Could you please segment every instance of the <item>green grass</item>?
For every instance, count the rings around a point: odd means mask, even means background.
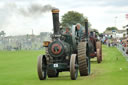
[[[103,61],[101,64],[97,64],[96,59],[96,58],[91,60],[91,75],[86,77],[81,77],[79,76],[77,80],[70,80],[70,77],[69,72],[60,73],[60,77],[56,78],[47,78],[47,80],[41,81],[38,79],[37,72],[37,56],[44,52],[40,51],[15,51],[11,52],[7,51],[0,51],[0,85],[127,85],[128,83],[128,63],[119,51],[115,48],[109,48],[105,46],[103,46]],[[122,68],[122,70],[119,69]]]

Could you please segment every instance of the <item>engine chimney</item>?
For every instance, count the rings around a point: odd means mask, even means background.
[[[85,20],[85,28],[86,36],[86,40],[88,37],[88,20]]]
[[[59,9],[52,9],[53,22],[53,26],[54,34],[59,34],[60,31],[59,26]]]

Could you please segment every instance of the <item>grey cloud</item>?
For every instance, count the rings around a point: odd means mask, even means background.
[[[26,2],[35,1],[37,0],[10,0],[12,1],[8,0],[0,0],[0,2]]]
[[[22,14],[25,16],[34,16],[35,15],[40,16],[42,14],[50,11],[54,8],[56,8],[50,5],[46,5],[36,4],[31,4],[33,5],[29,5],[31,6],[25,9],[26,8],[22,8],[19,10],[21,13]]]
[[[123,10],[116,8],[118,9],[115,9],[107,10],[106,13],[113,14],[119,14],[124,13],[124,14],[128,13],[128,11],[127,10]]]
[[[119,5],[119,7],[126,6],[127,6],[128,2],[128,0],[46,0],[49,1],[55,1],[57,5],[70,6],[74,7],[81,6],[114,6],[118,7]],[[30,2],[28,3],[35,1],[39,1],[37,0],[10,0],[12,1],[8,0],[0,0],[0,2]],[[42,1],[47,1],[45,0],[39,0]]]
[[[74,0],[62,0],[64,1],[60,0],[54,0],[59,3],[57,5],[69,6],[70,7],[75,8],[83,6],[85,7],[89,6],[93,6],[106,7],[112,6],[117,7],[123,7],[127,6],[128,2],[128,0],[76,0],[78,1]]]
[[[12,14],[13,13],[16,11],[14,10],[18,8],[17,7],[15,4],[11,3],[10,4],[8,3],[9,4],[5,4],[3,8],[0,8],[0,29],[3,29],[8,23],[8,19]]]
[[[18,14],[18,16],[21,16],[33,18],[34,16],[34,19],[36,15],[36,18],[41,17],[42,17],[42,14],[48,12],[49,10],[50,12],[52,8],[55,8],[53,6],[49,5],[34,4],[29,4],[29,7],[28,5],[23,7],[24,6],[20,6],[16,3],[12,3],[14,2],[10,3],[4,3],[4,5],[1,9],[0,7],[0,29],[5,29],[6,27],[7,25],[8,27],[10,16],[11,18],[14,13],[14,15]]]
[[[60,6],[63,7],[61,6],[68,7],[73,7],[71,8],[77,7],[75,8],[82,6],[86,7],[87,6],[99,6],[103,7],[106,6],[104,7],[108,6],[121,7],[127,6],[128,2],[128,0],[46,0],[49,1],[53,1],[58,5],[56,6]],[[36,1],[35,2],[39,0],[13,0],[9,1],[11,0],[0,0],[0,2],[28,2],[28,3],[32,2]],[[41,1],[47,1],[45,0],[40,0]]]
[[[100,5],[103,6],[109,6],[120,7],[124,7],[128,6],[128,0],[113,0],[109,1],[111,0],[107,1],[108,0],[104,1],[104,3]]]

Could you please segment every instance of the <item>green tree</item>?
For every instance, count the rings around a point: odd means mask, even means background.
[[[106,30],[109,31],[114,30],[118,30],[117,27],[107,27]]]
[[[61,20],[61,24],[63,27],[75,25],[77,23],[79,23],[84,26],[84,22],[87,18],[88,17],[83,17],[85,16],[81,13],[74,11],[69,11],[63,15]],[[89,25],[90,27],[90,24]]]
[[[0,36],[5,36],[7,34],[3,31],[1,31],[0,34]]]

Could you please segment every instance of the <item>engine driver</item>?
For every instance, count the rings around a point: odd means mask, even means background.
[[[76,26],[77,35],[79,39],[80,40],[81,40],[84,34],[84,29],[83,31],[80,23],[77,23]]]
[[[70,30],[69,27],[66,27],[66,30],[64,34],[71,35],[70,31],[68,30]]]

